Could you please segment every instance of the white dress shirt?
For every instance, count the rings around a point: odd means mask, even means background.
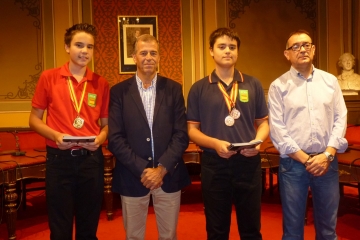
[[[317,153],[325,151],[326,147],[329,146],[336,148],[338,153],[344,152],[348,145],[347,140],[344,138],[347,124],[347,110],[343,96],[336,77],[331,74],[316,68],[313,65],[313,71],[307,80],[293,67],[273,82],[270,86],[268,97],[270,132],[270,137],[275,147],[280,153],[281,157],[287,157],[287,155],[302,150],[308,153]]]

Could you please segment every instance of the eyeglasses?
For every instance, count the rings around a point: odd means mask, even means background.
[[[291,49],[293,51],[300,51],[303,46],[305,50],[308,51],[310,50],[313,44],[311,43],[306,42],[302,44],[295,44],[292,46],[286,49],[286,50],[290,50]]]

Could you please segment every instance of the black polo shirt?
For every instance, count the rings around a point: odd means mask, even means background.
[[[187,116],[188,122],[195,122],[200,123],[200,130],[208,136],[223,140],[230,142],[247,142],[253,140],[256,135],[256,130],[254,124],[255,119],[262,119],[268,117],[268,109],[266,103],[263,89],[259,80],[249,75],[243,74],[243,82],[239,71],[235,69],[234,77],[234,81],[238,81],[238,95],[236,101],[236,107],[241,113],[240,118],[235,120],[235,124],[229,127],[225,125],[225,118],[230,114],[226,104],[224,97],[218,86],[218,82],[221,81],[213,70],[210,83],[209,75],[193,84],[188,95],[187,106]],[[229,96],[233,82],[227,86],[223,84]],[[215,150],[201,147],[206,151],[215,152]]]

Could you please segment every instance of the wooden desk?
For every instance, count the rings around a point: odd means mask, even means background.
[[[0,193],[0,196],[3,195],[3,199],[5,210],[5,218],[4,218],[7,223],[7,228],[9,235],[9,239],[16,239],[15,232],[16,209],[16,201],[17,197],[16,190],[16,172],[17,164],[11,161],[7,162],[0,162],[0,185],[3,184],[4,186],[4,193]]]
[[[17,202],[18,196],[16,190],[16,181],[28,178],[45,178],[45,163],[46,159],[44,153],[33,151],[26,151],[26,156],[16,156],[6,155],[0,156],[0,166],[2,169],[0,176],[0,184],[4,184],[4,195],[5,217],[7,221],[8,239],[16,239],[16,235],[15,232],[16,228],[17,208]]]
[[[269,192],[271,196],[273,193],[274,186],[273,181],[273,174],[277,175],[279,164],[280,159],[279,157],[279,153],[273,145],[269,138],[268,138],[261,144],[260,148],[261,162],[262,173],[262,177],[263,193],[266,189],[266,172],[269,171]]]
[[[349,148],[345,153],[339,153],[337,154],[338,160],[339,173],[340,193],[343,194],[343,190],[342,185],[346,185],[354,187],[357,187],[358,191],[358,195],[360,195],[360,150],[352,149]],[[359,200],[360,202],[360,198],[359,196]]]
[[[4,155],[0,156],[0,185],[3,184],[5,191],[4,195],[5,217],[7,221],[8,239],[12,240],[16,239],[16,233],[17,203],[18,195],[16,191],[16,181],[29,178],[45,179],[46,161],[46,152],[39,152],[32,150],[23,150],[27,154],[24,156],[18,156]],[[112,154],[103,146],[104,162],[104,201],[108,220],[113,220],[113,201],[111,187],[112,189],[112,170],[114,167],[114,162]]]
[[[192,142],[189,142],[189,144],[182,157],[183,159],[189,174],[189,175],[200,176],[201,172],[201,154],[203,151],[201,150],[199,146]]]
[[[115,166],[115,160],[112,153],[106,148],[108,147],[103,147],[102,150],[103,150],[104,160],[104,199],[107,216],[108,221],[114,220],[113,219],[113,195],[112,188],[113,170]]]

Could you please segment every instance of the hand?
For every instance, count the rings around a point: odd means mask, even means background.
[[[242,149],[240,152],[240,154],[241,154],[247,157],[251,157],[257,155],[259,152],[260,151],[256,148],[244,148],[246,149]]]
[[[97,136],[94,141],[95,142],[80,142],[76,145],[79,146],[88,150],[92,151],[96,151],[100,146],[99,141]]]
[[[77,146],[77,144],[73,142],[63,142],[63,136],[69,136],[69,134],[58,133],[55,138],[55,141],[59,149],[64,150],[69,149],[75,146]]]
[[[260,144],[258,145],[254,148],[246,148],[241,150],[240,153],[241,154],[247,157],[251,157],[257,155],[259,153],[260,149]],[[249,142],[256,141],[256,139],[251,141]]]
[[[306,170],[310,173],[315,176],[320,176],[324,175],[327,171],[329,167],[330,163],[327,159],[326,155],[324,154],[320,154],[313,157],[308,160],[306,166]]]
[[[165,176],[166,172],[165,168],[164,168],[161,166],[160,166],[156,168],[146,168],[143,172],[141,176],[141,181],[145,187],[151,189],[149,190],[153,190],[159,188],[163,183],[163,177]]]
[[[216,144],[215,149],[217,153],[220,157],[228,159],[229,158],[233,155],[237,153],[236,151],[230,151],[228,150],[228,146],[230,146],[230,143],[225,141],[219,140],[218,140]]]

